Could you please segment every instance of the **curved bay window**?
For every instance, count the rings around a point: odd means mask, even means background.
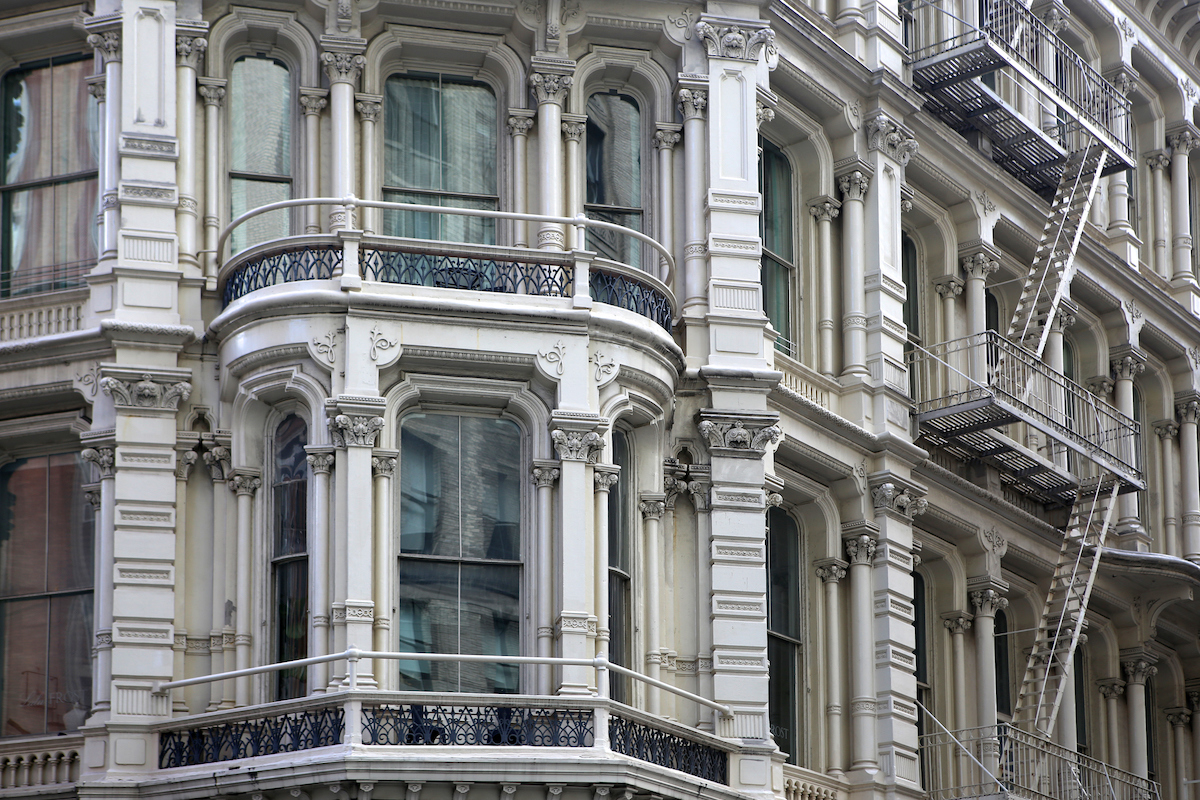
[[[497,103],[493,91],[482,83],[441,75],[409,75],[392,75],[385,83],[383,200],[387,201],[486,210],[498,209],[497,174]],[[495,244],[495,220],[485,218],[389,210],[383,213],[383,234],[396,236],[484,244]]]
[[[521,538],[521,432],[513,422],[497,418],[417,413],[406,416],[401,423],[400,481],[401,485],[398,628],[401,652],[519,655],[520,645],[522,559]],[[400,690],[506,693],[519,692],[519,671],[516,665],[415,661],[400,661]]]
[[[75,453],[21,459],[0,469],[0,660],[0,722],[2,735],[44,734],[78,729],[91,707],[93,567],[93,519],[91,506],[84,499],[81,485],[85,467]]]
[[[230,127],[230,180],[231,218],[266,204],[292,199],[292,130],[295,113],[291,78],[288,68],[276,60],[258,57],[244,57],[235,62],[230,74],[228,96]],[[291,235],[291,215],[289,209],[280,209],[254,218],[242,224],[231,233],[232,253],[257,243]]]
[[[73,57],[47,60],[8,73],[3,80],[3,173],[0,189],[0,297],[79,286],[97,258],[96,236],[98,127],[96,100],[88,94],[85,77],[92,72],[93,59]]]
[[[614,663],[632,669],[632,589],[631,582],[633,557],[632,524],[632,488],[633,482],[632,461],[628,437],[621,429],[612,432],[613,450],[613,464],[620,467],[620,477],[609,493],[609,554],[608,573],[609,592],[608,601],[610,637],[608,659]],[[624,675],[610,674],[610,696],[618,702],[629,704],[629,679]]]
[[[764,312],[777,333],[776,348],[792,357],[798,357],[798,348],[792,337],[794,333],[791,326],[791,289],[795,267],[794,258],[792,194],[792,169],[786,157],[780,149],[765,139],[760,139],[762,154],[760,161],[760,183],[763,201],[763,212],[760,218],[760,233],[763,245],[761,264],[761,280]]]
[[[772,735],[777,745],[793,764],[798,763],[799,741],[800,658],[802,627],[799,578],[800,568],[799,535],[797,525],[787,513],[778,508],[770,508],[767,517],[768,621],[769,697],[769,716]]]
[[[638,231],[642,231],[641,120],[639,107],[633,98],[615,93],[599,93],[590,96],[587,105],[586,144],[586,194],[585,211],[590,218],[622,225]],[[598,256],[641,268],[641,243],[629,237],[612,231],[589,229],[587,233],[588,248],[597,252]]]
[[[275,459],[272,480],[272,498],[274,509],[274,537],[271,563],[274,590],[275,638],[274,645],[277,662],[308,658],[309,589],[308,583],[307,530],[308,469],[305,448],[307,441],[307,426],[303,420],[293,415],[285,419],[277,428],[275,440]],[[302,667],[278,672],[276,700],[303,697],[307,692],[306,669]]]

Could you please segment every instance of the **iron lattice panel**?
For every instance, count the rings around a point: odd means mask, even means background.
[[[672,327],[672,311],[670,302],[667,296],[651,286],[619,273],[604,271],[594,267],[589,275],[589,291],[592,298],[598,302],[616,306],[639,314],[653,321],[669,332]]]
[[[563,709],[451,706],[407,704],[370,706],[363,706],[363,744],[412,746],[427,745],[475,746],[590,747],[594,744],[593,713],[586,709]]]
[[[342,267],[343,251],[341,245],[319,245],[286,249],[269,254],[247,262],[228,278],[224,292],[224,301],[226,305],[254,291],[269,286],[297,281],[330,279]]]
[[[235,721],[216,725],[160,733],[159,769],[229,761],[257,756],[306,750],[342,743],[344,728],[344,714],[342,708],[326,708],[249,720]]]
[[[610,719],[609,727],[610,745],[613,751],[644,761],[683,772],[719,784],[728,784],[728,756],[725,752],[703,744],[691,741],[665,731],[658,730],[614,714]]]
[[[502,260],[396,250],[366,249],[361,252],[363,278],[381,282],[432,287],[568,298],[573,293],[574,267],[570,265]]]

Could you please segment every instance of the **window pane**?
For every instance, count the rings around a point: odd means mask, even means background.
[[[797,723],[798,711],[798,649],[792,642],[770,635],[768,639],[768,656],[770,667],[769,694],[769,716],[772,735],[778,747],[788,756],[791,763],[797,763],[799,732]]]
[[[7,244],[4,259],[7,271],[5,288],[14,294],[32,291],[47,291],[81,285],[84,275],[96,259],[96,214],[97,180],[85,179],[4,193],[4,204]]]
[[[384,184],[397,187],[439,190],[443,189],[440,153],[441,105],[439,94],[439,78],[427,79],[404,77],[391,77],[385,84],[386,100],[385,125],[385,169]]]
[[[587,202],[596,204],[635,208],[642,207],[640,154],[641,146],[640,113],[633,99],[622,95],[596,94],[589,98],[587,106]]]
[[[0,604],[0,653],[3,657],[4,669],[0,677],[0,711],[3,716],[3,736],[43,733],[46,729],[46,711],[48,684],[46,657],[48,638],[49,599],[42,598],[37,600],[13,601]]]
[[[416,553],[456,557],[460,555],[459,526],[460,521],[459,496],[460,474],[458,452],[459,421],[457,417],[437,415],[410,415],[402,422],[401,465],[401,495],[400,548],[402,553]]]
[[[443,189],[454,192],[496,195],[496,101],[491,91],[486,86],[442,81],[442,117]]]
[[[495,220],[486,218],[393,210],[383,210],[383,235],[436,240],[488,244],[495,244]],[[384,191],[385,201],[487,210],[497,210],[496,200],[456,197],[445,197],[427,193]]]
[[[459,653],[458,638],[459,615],[458,564],[401,559],[399,570],[399,590],[400,598],[398,620],[400,652],[430,652]],[[459,666],[452,662],[400,661],[400,690],[443,691],[457,691]]]
[[[4,90],[4,183],[11,183],[39,179],[96,169],[97,118],[95,101],[88,92],[84,78],[92,72],[92,59],[86,58],[33,70],[11,73],[6,77]]]
[[[631,562],[630,543],[631,483],[633,479],[628,439],[624,431],[614,430],[612,435],[613,449],[613,464],[621,468],[617,483],[609,491],[609,565],[628,574],[630,570]]]
[[[800,568],[798,532],[795,523],[787,513],[774,507],[769,513],[768,540],[768,565],[769,581],[768,626],[771,631],[796,639],[801,639],[802,625],[800,610],[800,592],[797,578]]]
[[[231,169],[240,172],[250,172],[268,175],[291,175],[291,138],[292,118],[291,83],[287,68],[272,60],[261,58],[245,58],[235,63],[230,75],[229,108],[231,124]]]
[[[50,602],[50,624],[48,637],[46,724],[46,732],[74,730],[80,726],[90,711],[91,691],[92,594],[88,593],[54,597]]]
[[[786,266],[770,256],[764,255],[761,262],[761,277],[764,311],[776,331],[786,338],[791,338],[790,314],[791,306],[790,294],[791,270]]]
[[[610,570],[609,577],[609,617],[610,625],[609,660],[620,666],[632,667],[631,661],[632,649],[629,620],[631,612],[631,594],[629,578],[623,574]],[[610,693],[613,700],[626,704],[630,703],[629,682],[627,676],[610,673]]]
[[[779,149],[768,141],[760,140],[763,146],[762,163],[762,174],[764,210],[762,220],[764,247],[790,263],[794,260],[792,238],[792,202],[791,169],[787,159]]]
[[[45,459],[47,470],[47,495],[50,500],[46,506],[47,569],[46,586],[47,591],[65,591],[91,588],[94,582],[92,506],[83,500],[80,461],[77,454],[57,454]]]
[[[239,225],[230,236],[232,249],[235,253],[255,244],[291,235],[291,217],[289,209],[279,209],[255,217]],[[291,184],[286,182],[255,180],[235,177],[231,182],[232,217],[236,217],[247,211],[267,204],[290,199],[291,195]]]
[[[296,660],[308,657],[308,559],[302,558],[275,565],[276,658],[280,661]],[[287,699],[304,696],[307,692],[307,668],[299,667],[278,673],[276,699]]]
[[[519,655],[519,592],[520,568],[516,566],[502,566],[463,564],[461,568],[461,599],[459,652],[472,654]],[[463,664],[461,668],[460,692],[516,693],[518,689],[518,665]]]
[[[293,415],[284,420],[277,429],[275,444],[276,451],[274,483],[275,539],[274,558],[307,552],[307,468],[305,446],[307,442],[307,426],[303,420]]]
[[[46,591],[47,554],[46,528],[48,515],[47,475],[48,457],[39,457],[8,464],[0,473],[0,594],[10,596]]]
[[[601,258],[606,258],[641,269],[642,245],[639,241],[622,232],[592,228],[588,228],[586,241],[588,249],[595,251]],[[638,212],[617,212],[596,208],[588,208],[587,213],[589,218],[617,224],[640,231],[642,227],[642,214]]]
[[[521,447],[519,429],[511,421],[478,417],[461,417],[460,460],[464,473],[461,483],[462,535],[462,555],[466,557],[513,560],[520,559],[519,524],[520,505]]]

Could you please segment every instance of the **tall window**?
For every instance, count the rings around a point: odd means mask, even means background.
[[[621,468],[619,480],[609,492],[609,626],[610,630],[609,659],[620,666],[632,668],[632,595],[631,582],[633,555],[632,526],[632,503],[634,479],[628,436],[622,430],[614,430],[612,435],[613,445],[613,464]],[[610,694],[615,701],[629,703],[629,686],[627,677],[610,674]]]
[[[1077,752],[1087,755],[1091,749],[1088,734],[1087,700],[1089,693],[1087,688],[1093,684],[1087,679],[1085,651],[1081,644],[1075,651],[1073,662],[1073,686],[1076,715],[1075,719],[1077,743]]]
[[[287,67],[274,59],[246,56],[235,63],[230,74],[228,99],[231,137],[230,170],[231,218],[263,205],[292,198],[292,129],[295,114],[291,78]],[[231,237],[233,253],[259,242],[291,235],[291,215],[286,208],[253,218],[235,229]]]
[[[1009,651],[1010,647],[1007,617],[1003,610],[997,610],[995,616],[994,629],[995,647],[996,703],[998,713],[1010,718],[1012,714],[1011,685]]]
[[[778,508],[771,508],[767,516],[768,617],[769,701],[769,716],[772,735],[777,745],[792,763],[797,763],[799,743],[800,655],[802,628],[799,577],[800,569],[799,537],[796,524],[787,513]]]
[[[920,310],[919,273],[918,254],[915,242],[907,233],[901,233],[901,267],[902,279],[906,288],[906,299],[903,305],[903,318],[907,331],[908,339],[905,350],[907,356],[921,343],[920,328]],[[910,396],[917,397],[916,370],[909,370]]]
[[[276,430],[274,472],[272,479],[274,514],[274,536],[272,564],[275,606],[275,650],[277,662],[308,658],[308,613],[307,502],[307,425],[299,417],[292,415],[285,419]],[[298,668],[279,672],[275,698],[280,700],[304,696],[307,692],[306,668]]]
[[[3,83],[3,176],[0,191],[0,297],[78,286],[96,260],[96,237],[98,127],[95,100],[89,95],[84,78],[93,71],[91,57],[47,60],[6,74]]]
[[[640,110],[634,99],[620,94],[594,94],[588,99],[586,133],[586,213],[590,218],[614,223],[642,231],[641,132]],[[636,267],[641,267],[641,243],[628,236],[614,232],[588,229],[588,247],[603,257]]]
[[[494,210],[498,208],[497,183],[497,103],[492,90],[484,84],[442,75],[396,75],[385,83],[384,158],[383,200],[388,201],[461,208]],[[475,217],[394,211],[386,211],[383,216],[384,234],[426,239],[495,244],[495,220]]]
[[[75,453],[21,459],[0,469],[0,660],[0,715],[3,736],[60,732],[78,728],[90,710],[93,579],[93,524],[91,508],[81,492],[83,465]]]
[[[521,574],[521,434],[513,422],[494,418],[419,413],[406,416],[401,424],[401,498],[398,626],[400,651],[500,655],[520,654]],[[520,689],[516,665],[461,664],[450,662],[402,661],[399,666],[401,690],[515,693]]]
[[[765,139],[760,139],[762,154],[760,161],[760,181],[763,199],[763,213],[760,219],[760,233],[763,244],[763,254],[761,264],[761,278],[764,311],[780,338],[776,342],[777,349],[793,357],[798,357],[797,345],[792,338],[794,334],[791,324],[791,289],[795,265],[794,259],[792,195],[792,172],[789,162],[780,149]]]
[[[915,633],[915,677],[917,689],[917,700],[926,709],[931,709],[932,702],[929,669],[929,651],[926,584],[923,576],[918,572],[913,572],[914,623]],[[929,753],[922,747],[922,757],[920,763],[922,785],[929,786],[928,778],[930,770]],[[917,724],[918,735],[922,736],[929,732],[928,715],[923,711],[918,710]]]

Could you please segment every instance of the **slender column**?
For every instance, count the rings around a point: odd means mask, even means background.
[[[839,178],[839,187],[844,197],[842,242],[843,246],[843,375],[870,375],[866,363],[865,260],[865,199],[870,180],[862,171],[855,171]]]
[[[1077,710],[1075,699],[1075,681],[1074,664],[1069,664],[1064,677],[1065,688],[1060,703],[1059,710],[1055,723],[1054,742],[1072,752],[1078,751]]]
[[[1174,758],[1174,771],[1177,786],[1175,796],[1178,800],[1186,800],[1189,793],[1189,784],[1188,779],[1190,771],[1188,767],[1189,761],[1187,753],[1186,728],[1191,723],[1192,712],[1186,708],[1173,708],[1166,711],[1167,718],[1171,726],[1172,734]]]
[[[508,132],[513,138],[513,165],[514,211],[522,214],[528,211],[528,171],[527,160],[528,134],[534,123],[531,112],[525,109],[510,109],[510,115],[508,119]],[[514,228],[514,247],[529,247],[528,221],[518,220],[513,222]]]
[[[310,197],[320,196],[320,122],[321,114],[328,104],[325,90],[310,88],[301,88],[299,102],[304,115],[305,131],[305,196]],[[307,206],[303,209],[305,220],[305,234],[319,234],[321,230],[318,206]]]
[[[646,579],[645,583],[646,599],[645,641],[647,666],[646,675],[655,680],[660,680],[662,656],[660,593],[660,585],[662,574],[661,553],[661,522],[665,507],[665,495],[658,493],[644,493],[640,497],[639,509],[643,517],[645,541]],[[659,689],[648,684],[645,688],[646,710],[652,714],[659,714]]]
[[[1164,278],[1171,277],[1171,269],[1167,254],[1168,222],[1164,181],[1164,169],[1170,164],[1171,158],[1165,151],[1159,150],[1147,156],[1147,162],[1152,171],[1152,191],[1154,222],[1154,237],[1153,246],[1155,271]]]
[[[99,233],[101,247],[103,243],[105,224],[105,198],[103,187],[108,185],[106,170],[108,166],[103,151],[97,163],[97,179],[100,190],[96,199],[96,228]],[[102,122],[107,119],[106,102],[106,81],[104,73],[87,77],[87,88],[89,93],[96,101],[96,109],[97,119]]]
[[[1114,392],[1115,405],[1120,412],[1132,419],[1134,412],[1134,380],[1145,370],[1145,358],[1131,348],[1125,348],[1123,352],[1118,353],[1111,363],[1115,379]],[[1118,508],[1117,533],[1123,549],[1141,551],[1148,551],[1149,538],[1141,523],[1138,505],[1138,492],[1129,492],[1121,495],[1118,500]]]
[[[251,665],[251,570],[254,564],[252,541],[253,529],[253,503],[255,494],[262,484],[261,480],[255,473],[239,470],[229,482],[229,487],[237,496],[237,526],[236,561],[237,565],[235,618],[236,622],[236,669],[248,669]],[[247,675],[236,678],[236,706],[250,705],[251,677]]]
[[[934,281],[935,289],[942,300],[943,308],[942,315],[943,341],[950,342],[959,338],[956,321],[956,298],[963,294],[964,282],[956,276],[942,276]],[[946,377],[947,384],[945,388],[951,391],[960,391],[966,388],[959,375],[951,372]],[[951,367],[965,374],[967,370],[967,365],[960,352],[949,354]]]
[[[377,200],[381,199],[379,180],[380,170],[377,164],[376,124],[382,108],[381,96],[358,94],[356,100],[355,107],[360,117],[360,134],[362,161],[360,185],[363,198]],[[362,212],[364,233],[369,234],[377,232],[379,227],[378,219],[379,209],[365,208]]]
[[[659,219],[657,234],[659,240],[669,252],[674,252],[674,229],[675,225],[674,202],[674,179],[673,174],[674,148],[682,140],[678,125],[660,123],[653,138],[658,156],[659,177],[658,181]],[[665,260],[659,255],[659,278],[666,281],[669,272]]]
[[[1153,423],[1153,429],[1160,441],[1161,454],[1162,488],[1161,492],[1164,536],[1162,545],[1165,553],[1172,556],[1181,557],[1183,552],[1178,529],[1178,499],[1176,489],[1176,470],[1178,462],[1175,450],[1175,439],[1179,432],[1179,425],[1173,420],[1160,420]]]
[[[968,613],[961,610],[948,613],[943,620],[943,625],[949,632],[951,639],[953,678],[954,724],[955,730],[963,731],[969,728],[967,689],[969,680],[966,671],[965,648],[965,634],[972,626],[973,617]],[[965,755],[959,751],[956,760],[956,769],[960,782],[956,785],[964,785],[963,779],[971,772]]]
[[[1064,344],[1065,330],[1076,323],[1076,307],[1064,298],[1052,322],[1046,345],[1045,360],[1050,369],[1059,374],[1064,372],[1065,357]],[[1052,406],[1060,424],[1069,425],[1070,421],[1066,416],[1065,410],[1067,403],[1064,389],[1057,387],[1053,389]],[[1063,469],[1067,467],[1066,447],[1056,444],[1052,438],[1047,437],[1046,442],[1047,457]]]
[[[962,259],[962,267],[966,279],[965,284],[967,319],[967,336],[978,337],[987,331],[986,310],[986,277],[999,270],[999,262],[983,251]],[[987,383],[987,360],[985,347],[973,345],[970,349],[968,376],[979,383]],[[982,344],[977,337],[976,342]]]
[[[218,241],[220,222],[219,200],[220,192],[220,146],[221,142],[220,111],[226,93],[225,80],[203,79],[198,90],[204,104],[205,114],[205,177],[204,248],[206,252],[204,259],[204,273],[206,280],[214,288],[220,260],[220,255],[215,252]]]
[[[307,460],[314,484],[313,517],[309,525],[310,546],[309,555],[310,624],[309,657],[318,657],[329,653],[330,618],[328,577],[329,571],[330,474],[334,464],[334,456],[329,447],[307,447]],[[309,666],[308,684],[309,694],[322,694],[326,692],[328,681],[328,664],[322,663]]]
[[[708,90],[695,88],[680,88],[677,93],[678,107],[683,118],[684,162],[684,259],[682,275],[677,277],[675,289],[677,296],[684,296],[684,313],[695,307],[695,314],[703,315],[706,303],[707,273],[704,214],[703,206],[706,182],[706,158],[705,145]]]
[[[333,195],[340,198],[354,194],[355,173],[354,164],[355,147],[354,124],[354,103],[355,87],[362,69],[366,63],[365,57],[353,51],[325,51],[320,57],[330,84],[331,134],[330,151],[332,155],[332,183]],[[330,213],[330,230],[336,230],[354,227],[355,221],[345,207],[338,206]]]
[[[1193,754],[1192,769],[1194,773],[1200,765],[1200,691],[1187,691],[1187,697],[1192,713],[1191,717]],[[1194,790],[1192,796],[1200,795],[1200,790]],[[1180,800],[1185,800],[1189,795],[1183,795]]]
[[[84,448],[81,454],[83,459],[95,465],[100,475],[100,507],[96,519],[97,547],[99,568],[96,573],[94,606],[95,624],[96,672],[93,677],[93,713],[107,713],[111,706],[112,651],[114,546],[115,534],[115,452],[113,447]]]
[[[1183,281],[1195,283],[1192,261],[1192,248],[1190,194],[1189,151],[1200,144],[1200,139],[1189,130],[1168,137],[1171,149],[1173,228],[1173,266],[1172,281]]]
[[[537,121],[539,132],[540,206],[541,214],[549,216],[564,216],[563,180],[564,166],[562,140],[560,135],[562,110],[573,79],[572,74],[553,71],[532,71],[528,78],[537,102]],[[537,238],[538,248],[560,251],[565,250],[565,240],[562,225],[542,222]],[[546,69],[549,65],[535,63],[533,69]]]
[[[198,459],[198,454],[189,448],[190,442],[177,446],[175,477],[176,481],[176,509],[174,577],[174,629],[175,643],[172,675],[177,679],[186,677],[187,624],[186,619],[186,609],[188,597],[188,538],[187,485],[192,470]],[[173,690],[173,714],[186,715],[189,711],[184,688]]]
[[[995,729],[997,722],[996,687],[997,677],[995,667],[996,656],[995,627],[995,613],[1008,607],[1008,600],[992,588],[971,592],[970,596],[975,612],[974,622],[976,643],[977,695],[977,726]],[[982,761],[987,769],[995,774],[998,767],[999,740],[988,735],[983,741]]]
[[[842,673],[844,669],[841,656],[842,648],[841,639],[842,625],[839,589],[839,582],[846,577],[848,563],[839,559],[826,559],[815,570],[824,585],[826,626],[826,705],[825,709],[827,746],[826,773],[840,779],[844,774],[844,759],[843,744],[844,738]]]
[[[101,33],[89,34],[87,42],[103,60],[104,64],[106,96],[101,158],[102,164],[99,174],[104,176],[106,183],[100,187],[104,220],[101,244],[101,260],[115,258],[117,254],[120,221],[117,191],[120,174],[118,146],[121,128],[122,92],[122,58],[121,35],[118,31],[111,30]]]
[[[1181,403],[1178,395],[1176,409],[1180,420],[1179,439],[1180,461],[1181,465],[1180,478],[1183,509],[1183,557],[1195,561],[1200,560],[1200,462],[1197,443],[1197,424],[1200,420],[1200,398],[1186,396]]]
[[[573,217],[583,212],[583,206],[585,197],[583,177],[586,173],[581,152],[581,144],[586,128],[586,116],[570,114],[564,114],[561,129],[565,144],[565,154],[564,158],[566,178],[565,202],[564,207],[565,215]],[[566,250],[574,249],[579,246],[574,240],[566,242]]]
[[[391,548],[391,512],[393,497],[391,486],[397,463],[396,451],[375,451],[372,460],[372,471],[374,479],[374,580],[373,593],[374,611],[372,648],[378,651],[390,650],[390,616],[392,593],[393,554]],[[380,671],[376,678],[381,690],[390,690],[396,688],[392,679],[394,662],[380,662]]]
[[[874,643],[872,595],[873,588],[872,571],[877,542],[871,535],[863,534],[845,541],[849,569],[850,591],[850,619],[851,745],[851,770],[876,768],[876,740],[875,721],[876,701],[874,685]]]
[[[832,197],[825,196],[816,199],[809,209],[817,224],[818,243],[819,317],[818,323],[819,339],[819,367],[822,374],[831,378],[836,376],[834,345],[834,268],[832,252],[832,220],[840,214],[840,203]]]
[[[1122,767],[1123,759],[1119,757],[1121,753],[1120,742],[1120,733],[1121,723],[1118,704],[1120,696],[1124,694],[1126,682],[1115,677],[1097,682],[1098,688],[1105,701],[1107,728],[1106,733],[1106,762],[1118,768]]]
[[[538,593],[536,628],[537,636],[537,653],[540,658],[553,656],[553,592],[548,589],[553,586],[553,488],[561,473],[556,461],[537,461],[532,469],[533,481],[536,488],[537,518],[536,570],[538,586],[545,589]],[[552,669],[550,665],[537,665],[537,694],[548,695],[552,693]]]
[[[697,544],[697,588],[696,607],[700,609],[711,608],[713,591],[711,544],[712,540],[711,485],[705,481],[693,480],[687,486],[696,512]],[[708,698],[714,697],[713,636],[711,622],[706,614],[700,613],[696,615],[697,631],[697,693]],[[706,707],[698,707],[698,729],[714,731],[713,712]]]
[[[178,151],[177,174],[179,198],[176,219],[180,258],[194,266],[198,266],[197,259],[198,208],[196,198],[196,82],[198,65],[207,48],[207,40],[201,37],[176,35],[177,66],[176,74],[177,86],[177,125]]]
[[[594,579],[595,613],[597,620],[597,654],[608,654],[610,639],[609,596],[609,500],[611,488],[616,485],[619,478],[620,467],[613,465],[598,465],[594,469],[593,475],[595,491],[595,534],[594,543],[595,575]]]
[[[230,450],[222,445],[217,445],[208,449],[203,455],[213,485],[212,540],[212,599],[209,673],[225,671],[223,626],[226,620],[226,605],[228,597],[226,590],[227,508]],[[230,695],[229,681],[211,684],[210,699],[206,711],[216,711],[223,703],[223,694]]]
[[[1142,778],[1148,778],[1148,758],[1147,725],[1145,698],[1145,680],[1157,674],[1157,668],[1144,659],[1123,662],[1126,678],[1129,742],[1129,771]]]

